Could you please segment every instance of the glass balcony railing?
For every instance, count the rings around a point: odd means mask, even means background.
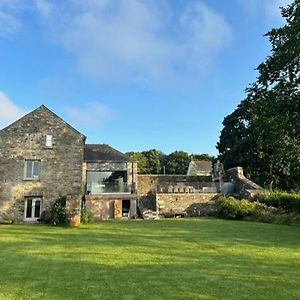
[[[100,183],[96,183],[92,182],[94,183],[88,183],[87,186],[87,191],[91,193],[92,194],[114,193],[131,193],[132,187],[132,185],[127,183],[108,183],[104,182]]]

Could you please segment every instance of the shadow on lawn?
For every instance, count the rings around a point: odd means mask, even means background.
[[[52,253],[43,256],[37,255],[22,254],[17,251],[2,261],[2,270],[7,271],[0,277],[0,295],[8,299],[152,299],[232,299],[239,295],[238,299],[294,299],[300,291],[296,275],[288,281],[282,275],[280,270],[269,272],[270,262],[263,266],[255,265],[255,260],[248,262],[254,264],[255,270],[249,273],[249,268],[230,260],[228,256],[222,259],[222,263],[215,257],[208,256],[202,263],[175,263],[165,264],[115,265],[108,265],[96,261],[92,263],[82,260],[85,254],[72,258],[73,262]],[[25,244],[19,244],[16,249],[26,248]],[[215,260],[215,265],[211,266],[210,260]],[[277,268],[282,266],[276,263]]]
[[[286,249],[300,249],[299,227],[240,221],[227,221],[215,219],[193,219],[189,219],[152,221],[107,221],[84,225],[78,228],[58,227],[43,225],[12,225],[0,226],[0,234],[8,236],[21,236],[26,240],[34,238],[45,240],[52,240],[69,239],[72,241],[78,236],[87,244],[93,244],[95,240],[115,243],[116,242],[134,245],[135,246],[144,245],[151,246],[162,242],[167,243],[168,249],[173,242],[194,243],[218,243],[224,245],[241,244],[265,247],[280,247]]]
[[[76,229],[38,225],[26,226],[10,226],[0,227],[0,298],[9,299],[197,299],[201,298],[210,299],[298,299],[300,294],[299,251],[300,245],[298,228],[255,223],[189,219],[189,220],[169,220],[158,222],[104,222],[82,226]],[[271,256],[273,247],[280,255]]]

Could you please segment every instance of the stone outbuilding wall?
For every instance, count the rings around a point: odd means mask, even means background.
[[[158,193],[156,196],[156,201],[158,205],[159,214],[163,216],[175,216],[179,215],[188,216],[205,216],[209,215],[219,195],[220,194],[214,193],[193,193],[189,194],[181,193]]]
[[[25,203],[28,198],[41,199],[41,211],[49,209],[50,204],[58,198],[67,195],[75,195],[82,194],[82,174],[83,152],[85,140],[85,136],[81,134],[45,107],[46,106],[42,106],[0,131],[0,215],[14,215],[18,223],[25,221]],[[38,161],[40,170],[38,178],[30,179],[26,178],[25,173],[25,165],[27,160]],[[51,137],[51,146],[47,146],[47,138]]]
[[[137,190],[140,201],[140,208],[148,213],[147,210],[151,209],[156,211],[155,216],[174,216],[178,215],[187,216],[208,216],[215,208],[215,204],[219,196],[226,194],[232,194],[243,197],[250,197],[255,194],[264,190],[243,175],[243,170],[240,166],[227,171],[225,176],[222,181],[213,182],[211,176],[197,176],[175,175],[138,175],[138,179]]]
[[[66,198],[66,210],[68,222],[70,223],[70,221],[74,216],[78,216],[80,221],[81,216],[82,202],[82,196],[81,194],[79,195],[68,195]]]
[[[155,192],[168,187],[170,185],[181,185],[179,184],[189,185],[201,188],[206,185],[209,185],[212,181],[210,176],[198,176],[176,175],[155,175],[151,174],[143,175],[139,174],[137,182],[137,191],[139,196],[144,196],[152,192]]]
[[[187,186],[201,189],[205,186],[209,186],[212,184],[211,180],[211,176],[198,176],[176,175],[152,175],[154,174],[140,175],[140,173],[137,177],[137,193],[139,197],[141,206],[153,209],[156,209],[156,194],[163,192],[169,193],[169,187],[182,186]]]
[[[226,174],[227,180],[233,183],[234,187],[234,193],[238,196],[240,197],[251,198],[256,194],[264,192],[264,189],[260,186],[244,176],[243,168],[241,167],[237,167],[226,170]]]
[[[94,220],[98,221],[100,220],[123,219],[122,212],[122,201],[130,201],[130,207],[129,214],[125,219],[131,218],[135,218],[137,215],[137,199],[135,195],[122,194],[108,195],[102,194],[104,195],[85,195],[85,205],[87,209],[92,215]]]

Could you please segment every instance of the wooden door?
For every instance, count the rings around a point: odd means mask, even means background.
[[[121,219],[122,217],[122,200],[115,200],[114,203],[114,218],[117,219]]]

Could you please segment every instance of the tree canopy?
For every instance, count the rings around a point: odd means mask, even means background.
[[[125,153],[133,159],[138,162],[138,173],[141,174],[186,174],[192,157],[199,160],[213,160],[214,158],[208,154],[194,154],[190,155],[184,151],[175,151],[167,155],[162,152],[162,151],[154,149],[149,150],[140,152],[131,152]]]
[[[270,40],[272,48],[271,53],[257,68],[259,73],[256,81],[246,89],[246,97],[231,114],[224,118],[220,139],[216,146],[219,152],[219,157],[223,162],[226,169],[238,165],[243,166],[247,174],[253,179],[266,187],[290,190],[295,189],[300,189],[300,0],[296,0],[290,5],[282,9],[282,15],[286,20],[286,24],[279,28],[271,29],[266,35]]]
[[[175,151],[166,157],[166,173],[169,174],[186,174],[188,169],[191,158],[187,152],[181,151]]]

